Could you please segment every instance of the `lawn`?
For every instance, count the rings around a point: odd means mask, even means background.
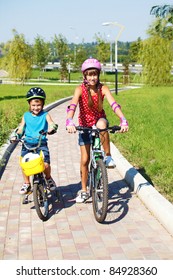
[[[173,115],[172,111],[173,105],[173,92],[172,87],[159,87],[155,88],[147,87],[142,87],[144,88],[120,92],[116,100],[122,105],[122,109],[129,122],[130,129],[128,133],[124,135],[113,135],[112,140],[130,163],[138,169],[155,187],[171,201],[173,202],[173,158],[172,154],[173,146]],[[108,103],[106,105],[106,110],[108,112],[108,117],[112,123],[118,122],[109,109]]]

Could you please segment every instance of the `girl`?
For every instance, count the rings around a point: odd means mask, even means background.
[[[101,69],[101,65],[99,61],[93,58],[91,58],[84,61],[81,68],[83,75],[83,83],[75,89],[74,95],[72,99],[70,104],[67,109],[67,115],[66,126],[68,133],[75,133],[76,131],[75,125],[73,121],[73,117],[75,113],[76,107],[79,102],[79,114],[78,118],[80,126],[89,127],[96,125],[98,128],[103,129],[107,127],[108,123],[105,112],[103,108],[103,101],[105,96],[108,101],[116,115],[120,118],[120,124],[121,128],[120,132],[124,132],[128,131],[128,123],[123,114],[121,110],[120,106],[114,99],[108,87],[100,83],[99,78],[100,73]],[[90,196],[87,192],[88,167],[90,159],[90,155],[91,135],[87,132],[83,133],[79,133],[79,142],[81,154],[80,170],[81,174],[81,181],[82,189],[78,193],[76,198],[76,202],[79,203],[83,202]],[[108,132],[101,132],[100,135],[103,146],[106,156],[106,166],[109,168],[114,168],[115,164],[111,156],[110,151],[110,145],[109,136]]]

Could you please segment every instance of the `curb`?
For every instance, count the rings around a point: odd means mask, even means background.
[[[112,142],[111,143],[111,153],[116,163],[116,167],[121,175],[130,186],[132,191],[134,191],[141,200],[151,212],[159,221],[172,236],[173,236],[173,205],[158,192],[140,173],[126,160]]]

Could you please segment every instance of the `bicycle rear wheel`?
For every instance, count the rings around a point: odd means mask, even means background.
[[[42,184],[34,183],[33,188],[33,195],[34,203],[38,216],[42,221],[46,221],[48,219],[49,209],[49,205],[48,201],[47,192],[43,185]]]
[[[97,162],[97,166],[95,170],[94,171],[94,177],[93,179],[94,185],[92,189],[92,198],[93,210],[95,218],[99,223],[103,222],[105,219],[107,214],[108,200],[108,181],[107,170],[105,165],[102,159],[99,159]]]

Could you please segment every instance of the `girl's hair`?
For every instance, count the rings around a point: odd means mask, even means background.
[[[93,107],[93,100],[91,95],[90,86],[86,78],[87,75],[98,75],[98,81],[96,85],[98,98],[98,110],[99,112],[102,111],[103,107],[103,103],[101,93],[101,89],[102,85],[99,80],[100,71],[99,71],[96,69],[89,69],[84,72],[84,78],[83,83],[85,86],[87,90],[88,94],[88,105],[90,109]]]

